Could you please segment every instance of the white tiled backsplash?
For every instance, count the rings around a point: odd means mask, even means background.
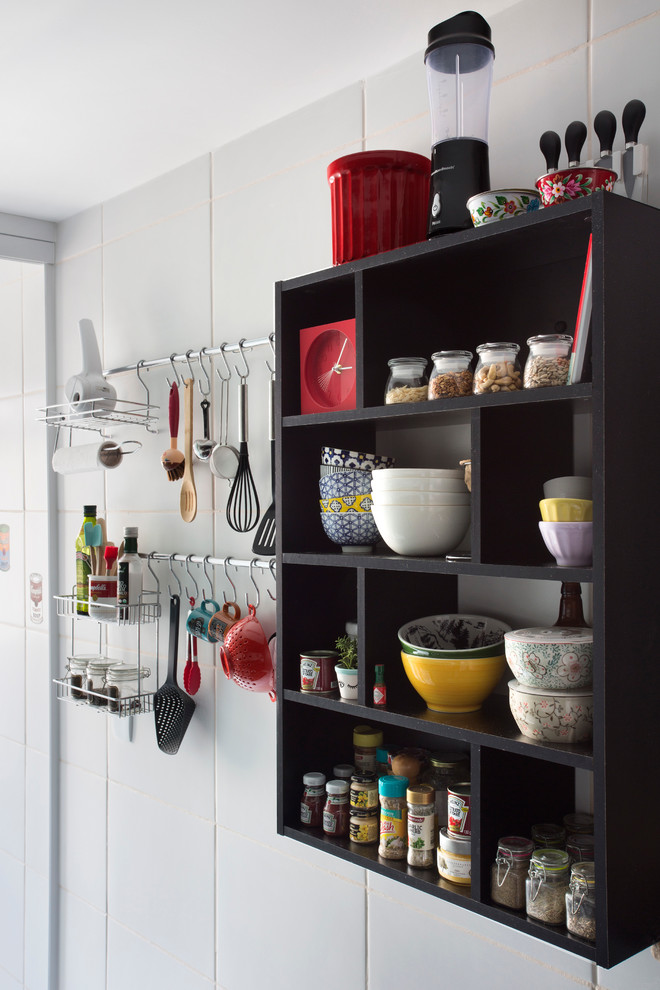
[[[457,971],[464,990],[523,986],[641,990],[659,985],[660,969],[648,951],[608,972],[552,947],[276,835],[275,705],[228,682],[203,643],[198,709],[177,757],[164,756],[156,747],[152,718],[137,718],[133,742],[120,740],[97,713],[62,705],[60,748],[60,987],[64,990],[214,990],[303,990],[312,971],[318,988],[336,986],[338,970],[347,989],[385,990],[415,980],[435,985]],[[57,304],[56,374],[58,389],[81,365],[77,320],[93,319],[106,368],[269,333],[273,328],[273,282],[331,265],[330,203],[326,164],[351,150],[392,147],[429,154],[430,131],[421,40],[420,50],[386,72],[360,82],[59,225],[56,276]],[[0,315],[3,325],[3,372],[0,393],[4,456],[0,485],[0,520],[11,526],[11,570],[0,574],[0,661],[4,676],[0,704],[0,761],[4,808],[0,830],[0,987],[46,990],[46,924],[48,703],[47,622],[35,626],[24,613],[29,572],[46,573],[46,428],[33,422],[33,410],[44,403],[42,284],[40,269],[0,262]],[[490,18],[496,54],[490,128],[491,184],[531,186],[543,169],[539,135],[609,107],[619,117],[627,100],[640,97],[650,108],[640,137],[651,149],[650,203],[660,205],[659,69],[660,11],[649,4],[562,0],[551,10],[540,0],[528,0]],[[161,407],[158,437],[127,428],[144,446],[115,472],[58,478],[60,561],[58,591],[68,591],[73,581],[73,546],[84,502],[97,502],[117,543],[125,524],[138,524],[141,550],[249,557],[253,534],[235,534],[225,521],[228,484],[197,471],[199,512],[193,525],[180,522],[177,487],[166,481],[159,454],[168,446],[165,369],[145,374],[153,400]],[[249,355],[249,450],[262,508],[271,502],[267,434],[267,348]],[[536,581],[532,598],[521,592],[520,617],[556,612],[556,588]],[[489,581],[475,579],[461,583],[462,606],[486,610],[496,604]],[[260,619],[269,633],[275,628],[270,577],[259,573]],[[121,398],[144,398],[134,375],[114,379]],[[241,606],[254,594],[246,572],[234,575]],[[228,432],[236,439],[237,397],[233,381]],[[69,651],[68,623],[59,621],[62,662]],[[217,568],[215,598],[232,591]],[[172,578],[162,562],[156,566],[164,593]],[[116,644],[134,651],[130,636],[122,633]],[[167,629],[161,629],[161,657],[166,653]],[[218,410],[213,409],[212,434],[218,435]],[[195,432],[202,435],[198,395]],[[155,646],[146,636],[147,663]]]

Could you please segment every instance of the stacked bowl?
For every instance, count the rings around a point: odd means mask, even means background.
[[[587,477],[567,476],[551,479],[544,483],[544,498],[539,503],[542,519],[539,524],[542,537],[547,548],[560,566],[590,566],[592,562],[593,547],[592,496],[591,479]]]
[[[470,522],[470,494],[466,487],[463,469],[405,468],[389,468],[372,473],[373,515],[381,536],[389,548],[398,554],[412,556],[435,556],[445,554],[458,546],[467,532]]]
[[[321,522],[325,532],[331,541],[339,545],[344,553],[371,553],[374,544],[381,538],[372,513],[372,472],[394,464],[393,458],[375,454],[324,446],[321,450],[321,476],[319,480]]]

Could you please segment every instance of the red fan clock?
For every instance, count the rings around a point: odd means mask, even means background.
[[[301,414],[356,409],[356,382],[355,319],[300,329],[300,360]]]

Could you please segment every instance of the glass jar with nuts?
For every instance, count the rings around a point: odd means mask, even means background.
[[[473,378],[470,363],[473,357],[473,352],[466,350],[447,350],[435,352],[432,356],[434,366],[428,386],[428,399],[434,399],[468,395],[472,394]]]
[[[491,394],[521,390],[523,386],[522,376],[518,358],[519,344],[507,342],[488,342],[477,346],[478,361],[474,376],[473,393],[478,394]]]

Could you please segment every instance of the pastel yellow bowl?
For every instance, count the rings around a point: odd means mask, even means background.
[[[570,498],[557,498],[542,499],[539,504],[543,522],[588,522],[593,520],[593,500]]]
[[[465,713],[479,710],[483,702],[498,684],[506,667],[504,651],[499,656],[462,659],[434,659],[414,656],[401,651],[401,659],[409,681],[431,710],[444,713]]]

